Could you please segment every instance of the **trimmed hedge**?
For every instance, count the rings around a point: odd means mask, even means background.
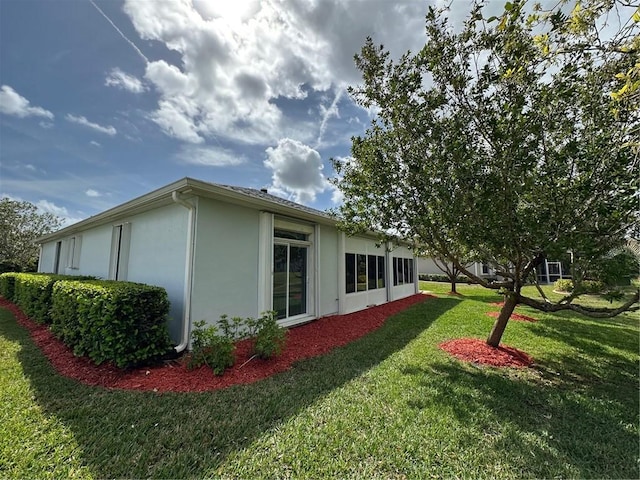
[[[57,275],[18,273],[15,277],[14,295],[13,302],[17,304],[24,313],[33,320],[39,323],[50,323],[49,311],[51,304],[51,294],[54,283],[62,276]]]
[[[9,301],[14,302],[15,288],[15,278],[18,273],[16,272],[8,272],[0,274],[0,295]]]
[[[84,280],[94,279],[94,277],[86,276],[68,276],[55,274],[37,273],[13,273],[4,275],[13,276],[14,285],[12,298],[5,297],[19,306],[22,311],[30,318],[38,323],[51,324],[50,312],[52,301],[51,297],[54,284],[58,281],[63,279]],[[7,280],[9,285],[12,280]]]
[[[166,321],[169,310],[169,301],[164,288],[129,282],[113,281],[77,281],[59,280],[53,287],[51,315],[52,319],[52,331],[79,356],[88,356],[97,364],[112,362],[121,368],[146,361],[167,353],[172,345],[167,330]]]
[[[450,283],[450,280],[448,276],[444,274],[419,274],[419,280],[424,281],[443,282]],[[465,276],[456,276],[456,283],[466,283],[471,282],[469,278]]]

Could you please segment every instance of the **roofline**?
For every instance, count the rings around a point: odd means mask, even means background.
[[[100,213],[54,232],[37,238],[34,242],[39,244],[78,233],[91,227],[101,225],[125,216],[135,215],[161,205],[171,199],[173,192],[217,199],[240,205],[250,206],[274,213],[321,224],[335,226],[338,220],[320,211],[319,214],[278,203],[267,199],[256,197],[228,188],[188,177],[176,181]]]

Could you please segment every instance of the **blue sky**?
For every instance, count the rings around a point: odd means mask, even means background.
[[[0,0],[0,196],[30,201],[72,223],[186,176],[213,182],[268,189],[273,193],[319,209],[333,208],[340,197],[326,180],[334,174],[329,158],[349,156],[351,136],[364,133],[371,114],[353,104],[345,88],[361,80],[352,60],[369,34],[395,55],[420,48],[427,2],[410,0],[257,1]],[[453,15],[463,16],[468,2],[454,1]]]

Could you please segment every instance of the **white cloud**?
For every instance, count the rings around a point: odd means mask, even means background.
[[[57,216],[61,218],[63,223],[62,226],[64,227],[76,223],[83,219],[79,217],[74,217],[70,216],[69,211],[64,207],[59,206],[47,200],[43,199],[35,203],[36,207],[41,211],[46,213],[50,213]]]
[[[105,86],[111,86],[134,93],[144,93],[147,89],[146,85],[142,83],[139,79],[122,71],[118,68],[113,68],[105,80]]]
[[[98,142],[93,140],[92,139],[89,143],[94,146],[97,147],[101,147],[101,144]]]
[[[85,192],[86,195],[90,197],[101,197],[102,195],[102,194],[94,189],[87,189]]]
[[[323,112],[312,128],[298,118],[289,117],[277,103],[283,100],[303,101],[310,92],[332,92],[339,101],[343,87],[360,81],[360,76],[354,66],[353,55],[361,49],[367,35],[384,44],[396,56],[410,48],[416,51],[423,40],[425,4],[417,1],[345,0],[292,2],[285,0],[270,0],[243,2],[209,2],[202,0],[158,0],[151,2],[125,0],[124,10],[142,39],[160,42],[180,56],[180,62],[172,65],[162,60],[147,63],[145,78],[161,95],[151,117],[168,135],[192,143],[203,143],[206,139],[221,136],[252,144],[273,144],[283,137],[295,138],[304,142],[322,141],[328,119],[337,114],[337,102]]]
[[[50,119],[54,119],[54,114],[48,110],[35,106],[31,106],[29,101],[20,95],[12,88],[6,85],[2,85],[0,89],[0,113],[16,116],[22,118],[32,116],[42,117]]]
[[[322,172],[323,164],[319,153],[310,147],[298,141],[287,138],[279,140],[277,147],[270,147],[266,149],[267,158],[263,164],[272,170],[273,191],[284,191],[293,196],[294,200],[301,203],[309,203],[314,202],[317,194],[326,190],[329,186]]]
[[[246,158],[222,147],[200,147],[188,145],[183,147],[176,156],[181,162],[189,164],[204,166],[213,166],[217,167],[224,166],[232,166],[239,165],[246,162]]]
[[[81,125],[92,129],[99,132],[112,136],[116,135],[117,131],[113,126],[103,126],[88,120],[83,116],[77,116],[72,114],[68,114],[64,117],[67,121]]]

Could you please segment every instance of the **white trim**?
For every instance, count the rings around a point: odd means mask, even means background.
[[[338,314],[344,314],[346,309],[346,262],[345,258],[346,250],[346,236],[344,232],[338,231]]]
[[[314,240],[313,247],[313,257],[312,262],[313,274],[312,279],[313,277],[313,315],[317,318],[320,314],[321,283],[320,268],[321,270],[320,254],[320,237],[321,239],[320,225],[316,224],[314,227],[314,232],[313,236]]]
[[[184,283],[183,304],[183,316],[181,342],[175,348],[175,350],[178,354],[187,348],[190,342],[191,320],[191,298],[192,292],[193,276],[196,242],[197,207],[198,201],[196,196],[193,203],[186,200],[175,190],[172,194],[172,199],[175,203],[179,204],[188,209],[188,223],[185,262]]]
[[[260,212],[259,217],[259,240],[258,263],[258,283],[257,296],[258,314],[272,310],[273,272],[273,231],[274,217],[272,213],[268,212]]]

